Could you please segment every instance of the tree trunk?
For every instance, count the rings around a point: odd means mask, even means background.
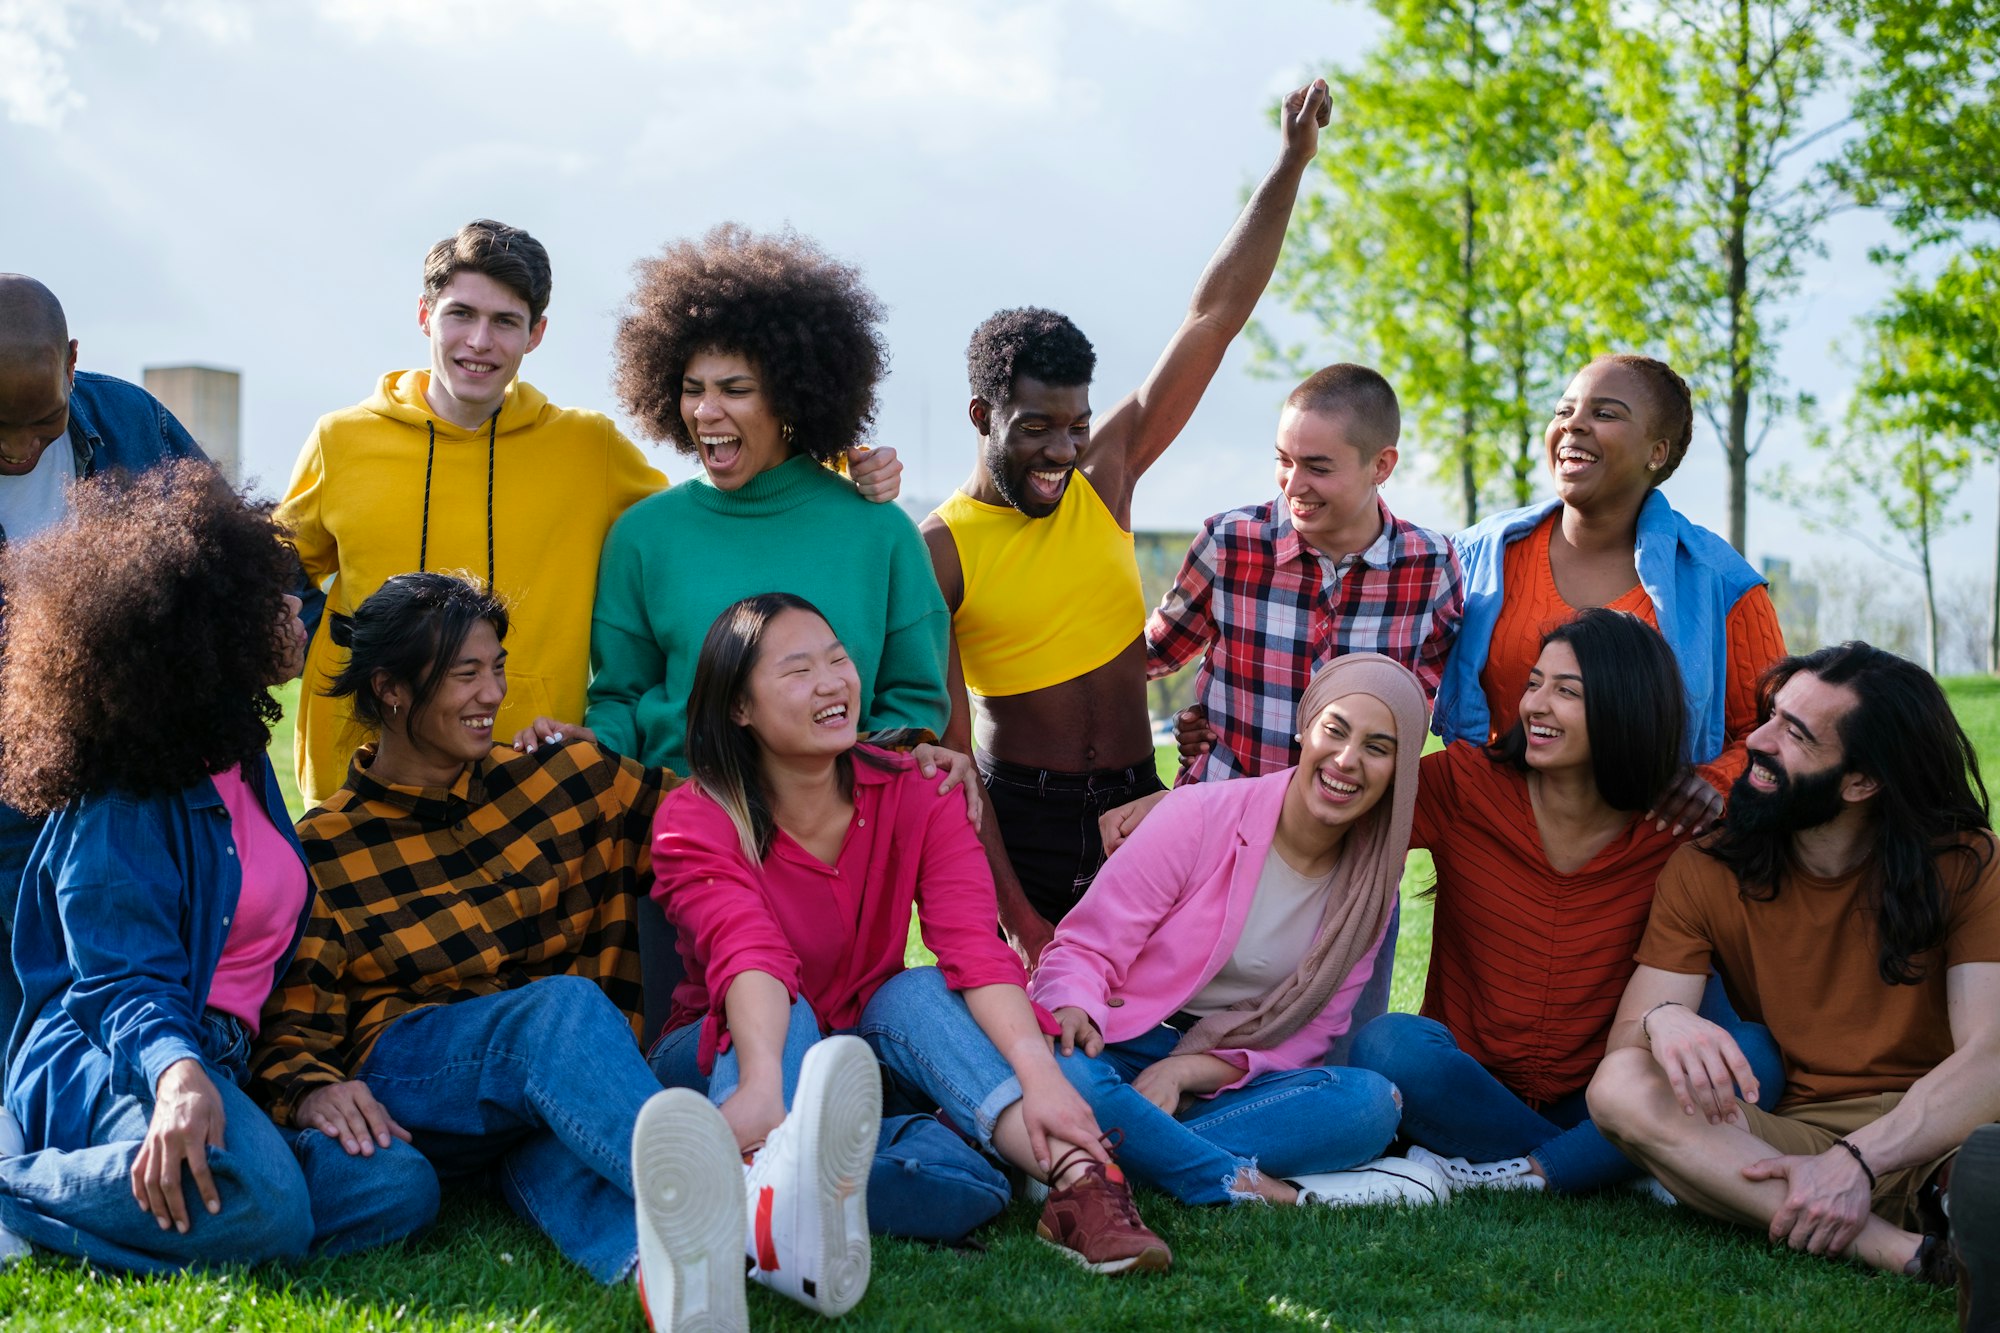
[[[1473,390],[1473,366],[1475,354],[1475,235],[1477,203],[1469,180],[1462,192],[1461,302],[1460,313],[1461,337],[1461,435],[1459,443],[1460,480],[1465,524],[1468,528],[1478,521],[1478,481],[1475,461],[1477,422]]]
[[[1921,439],[1916,442],[1916,466],[1918,510],[1918,533],[1919,553],[1924,586],[1927,669],[1936,678],[1939,670],[1939,634],[1931,553],[1931,501],[1927,446]]]
[[[1749,158],[1752,148],[1752,110],[1750,0],[1737,0],[1737,30],[1734,54],[1733,119],[1725,245],[1727,269],[1727,362],[1729,378],[1728,435],[1724,443],[1729,470],[1729,541],[1740,554],[1747,549],[1747,474],[1749,459],[1748,423],[1753,377],[1753,336],[1749,313],[1748,234],[1750,211]]]
[[[1514,416],[1516,420],[1518,439],[1513,469],[1513,496],[1516,507],[1525,507],[1532,500],[1535,433],[1529,412],[1527,359],[1525,351],[1527,335],[1521,325],[1521,318],[1517,306],[1513,321],[1515,348],[1513,363]]]
[[[1993,573],[1992,600],[1989,625],[1988,668],[1990,673],[2000,676],[2000,504],[1996,504],[1995,555]]]
[[[1478,521],[1479,500],[1476,461],[1478,420],[1473,389],[1476,348],[1476,241],[1477,203],[1469,168],[1461,184],[1461,294],[1460,301],[1461,363],[1460,371],[1461,417],[1459,448],[1460,481],[1465,524],[1468,528]],[[1473,103],[1478,81],[1478,36],[1479,6],[1476,0],[1463,16],[1465,25],[1465,95],[1468,114]],[[1472,129],[1468,120],[1463,127],[1468,162]]]

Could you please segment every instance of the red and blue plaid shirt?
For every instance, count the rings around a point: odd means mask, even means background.
[[[1184,767],[1179,783],[1268,774],[1298,763],[1296,705],[1315,668],[1344,653],[1373,650],[1403,663],[1419,677],[1428,699],[1434,696],[1462,614],[1463,594],[1458,556],[1445,536],[1395,518],[1378,497],[1383,530],[1370,547],[1335,562],[1301,541],[1281,501],[1243,507],[1210,517],[1192,543],[1175,583],[1146,623],[1149,677],[1167,676],[1203,654],[1194,689],[1218,738],[1210,752]]]

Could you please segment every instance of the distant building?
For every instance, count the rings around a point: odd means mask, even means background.
[[[146,367],[143,372],[144,387],[162,401],[184,425],[233,485],[241,485],[240,418],[241,376],[237,371],[201,366]]]

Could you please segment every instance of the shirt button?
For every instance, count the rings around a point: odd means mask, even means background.
[[[866,822],[865,817],[857,818],[857,826],[861,827],[865,827]]]
[[[1106,1002],[1109,1007],[1121,1007],[1125,1004],[1125,1000],[1121,997],[1110,997]]]
[[[227,848],[226,849],[226,854],[232,857],[236,856],[236,849],[232,846]]]

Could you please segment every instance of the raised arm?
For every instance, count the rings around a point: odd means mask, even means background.
[[[1281,152],[1202,273],[1183,320],[1139,389],[1119,402],[1094,423],[1087,461],[1094,485],[1109,498],[1115,497],[1114,512],[1124,519],[1132,484],[1170,445],[1188,421],[1232,341],[1248,321],[1275,268],[1304,171],[1317,152],[1319,131],[1329,120],[1330,96],[1324,80],[1316,80],[1286,96],[1280,116]]]

